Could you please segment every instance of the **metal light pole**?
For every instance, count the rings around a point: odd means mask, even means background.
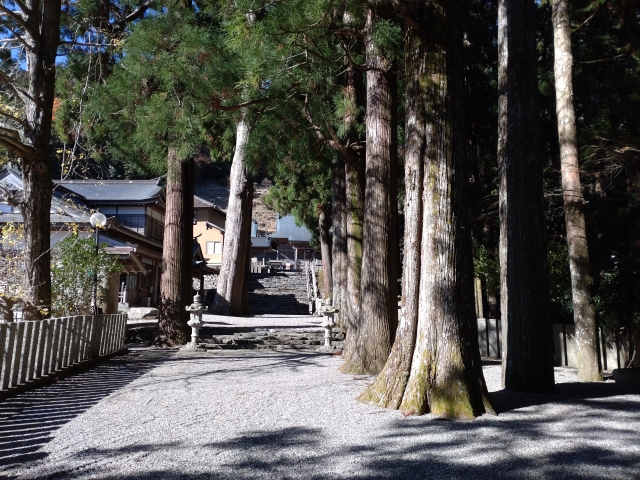
[[[107,219],[105,215],[100,212],[94,212],[90,217],[90,223],[94,229],[95,249],[96,259],[99,251],[99,229],[105,227]],[[91,309],[91,315],[97,315],[98,311],[97,300],[97,286],[98,282],[97,273],[97,263],[94,268],[93,291],[93,295]]]

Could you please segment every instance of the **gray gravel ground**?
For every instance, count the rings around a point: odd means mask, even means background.
[[[337,356],[294,352],[240,351],[194,353],[145,350],[109,361],[96,369],[0,403],[0,476],[24,479],[380,479],[503,478],[640,479],[640,392],[625,393],[610,382],[594,385],[575,383],[575,373],[569,369],[557,368],[558,395],[525,395],[499,391],[500,366],[495,363],[484,367],[494,402],[501,412],[499,416],[484,416],[472,422],[443,421],[428,415],[421,417],[403,417],[399,412],[379,409],[354,401],[372,377],[343,375],[337,370],[342,360]]]

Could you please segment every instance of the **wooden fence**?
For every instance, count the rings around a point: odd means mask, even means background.
[[[77,316],[50,319],[39,321],[27,321],[0,324],[0,391],[4,391],[57,373],[74,366],[87,362],[123,349],[125,344],[127,317],[125,313],[115,315]]]
[[[600,330],[599,335],[600,360],[603,370],[609,370],[626,367],[633,350],[630,340],[624,340],[612,333],[606,333]],[[560,324],[552,323],[554,344],[554,366],[560,366],[577,367],[577,347],[575,337],[575,324]],[[494,319],[478,318],[478,340],[481,356],[493,358],[501,358],[502,348],[502,332],[500,319]]]

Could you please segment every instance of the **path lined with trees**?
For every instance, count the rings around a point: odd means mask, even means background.
[[[484,374],[499,416],[484,416],[474,422],[441,422],[430,416],[406,417],[394,410],[384,410],[352,400],[371,381],[369,376],[352,377],[339,373],[340,357],[296,353],[234,352],[163,355],[161,350],[142,352],[141,356],[115,358],[92,372],[58,382],[34,395],[23,395],[0,404],[0,473],[19,478],[120,478],[124,479],[187,478],[256,479],[270,478],[329,479],[430,478],[469,477],[480,479],[501,478],[635,478],[639,475],[637,440],[639,394],[610,396],[615,384],[576,384],[575,370],[559,368],[556,372],[557,395],[515,394],[501,391],[500,364],[485,367]]]
[[[27,318],[45,318],[51,311],[49,209],[52,174],[83,175],[78,165],[108,165],[114,177],[166,175],[167,209],[158,344],[174,346],[186,342],[184,305],[190,302],[191,231],[194,160],[203,157],[232,162],[231,190],[222,268],[214,310],[230,315],[246,314],[253,173],[262,173],[275,179],[270,201],[282,213],[292,212],[316,232],[327,267],[325,295],[332,294],[346,337],[341,371],[348,374],[381,374],[359,399],[412,414],[432,413],[449,418],[473,418],[493,410],[481,367],[476,336],[474,275],[483,281],[487,308],[503,319],[503,387],[515,391],[546,393],[554,391],[552,317],[576,322],[579,379],[599,381],[597,327],[628,338],[640,339],[640,204],[640,116],[637,109],[639,81],[637,2],[498,0],[349,1],[308,0],[252,1],[229,4],[214,0],[66,3],[8,0],[0,5],[3,53],[1,69],[0,144],[8,162],[19,164],[25,181],[24,198],[3,192],[23,212],[25,231],[24,305]],[[74,145],[69,157],[56,158],[58,145]]]

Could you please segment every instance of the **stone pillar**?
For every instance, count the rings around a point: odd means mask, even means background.
[[[105,291],[105,297],[99,306],[104,314],[118,314],[119,288],[120,271],[114,274],[103,278],[101,284],[102,287]]]

